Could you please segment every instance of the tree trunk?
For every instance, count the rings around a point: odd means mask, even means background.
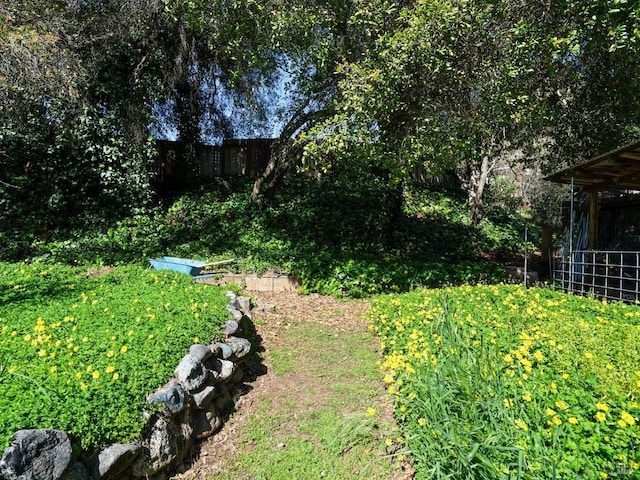
[[[484,191],[489,179],[489,176],[492,166],[488,156],[484,155],[479,165],[472,165],[469,173],[468,196],[468,201],[471,212],[470,222],[471,226],[476,226],[484,217]]]

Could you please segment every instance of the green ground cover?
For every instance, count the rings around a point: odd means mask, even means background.
[[[458,188],[418,183],[406,183],[401,212],[394,211],[394,193],[377,177],[364,173],[356,179],[327,177],[319,180],[305,179],[287,185],[273,204],[260,206],[250,202],[250,183],[222,181],[160,200],[156,207],[143,210],[132,217],[75,224],[36,232],[29,222],[9,219],[0,223],[0,260],[8,261],[42,259],[74,265],[93,264],[112,265],[134,263],[146,265],[149,257],[164,255],[211,260],[238,258],[237,269],[261,273],[270,268],[291,273],[302,279],[304,291],[340,296],[361,297],[394,291],[404,292],[420,286],[436,287],[445,284],[473,283],[479,280],[499,281],[505,278],[501,260],[523,252],[524,223],[533,223],[514,208],[506,212],[502,200],[487,205],[488,216],[476,227],[469,226],[469,215],[465,193]],[[537,228],[530,224],[529,239],[535,241]]]
[[[634,306],[566,295],[549,289],[525,289],[520,286],[480,286],[419,291],[401,295],[382,296],[373,301],[371,328],[380,335],[385,360],[380,364],[390,393],[395,398],[396,414],[403,430],[407,452],[411,454],[417,470],[416,478],[540,479],[557,478],[640,478],[640,363],[640,308]]]
[[[21,428],[58,428],[68,431],[77,447],[90,451],[103,443],[128,441],[137,438],[144,421],[141,414],[146,405],[145,396],[171,378],[174,369],[194,341],[208,341],[220,334],[219,325],[228,319],[226,295],[220,288],[196,284],[186,275],[129,266],[94,271],[44,263],[0,263],[0,418],[0,451],[6,447],[12,434]]]

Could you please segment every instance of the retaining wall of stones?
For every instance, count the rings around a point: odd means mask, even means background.
[[[230,300],[227,308],[232,318],[222,326],[223,340],[206,345],[194,344],[176,368],[173,377],[161,388],[146,398],[154,413],[142,413],[148,420],[137,443],[108,445],[92,457],[73,462],[70,440],[65,432],[58,430],[20,430],[14,434],[10,446],[6,448],[0,460],[0,480],[102,480],[165,479],[168,472],[180,465],[196,441],[206,438],[218,431],[233,407],[231,391],[243,378],[242,363],[251,349],[251,342],[240,334],[251,332],[250,299],[227,292]]]

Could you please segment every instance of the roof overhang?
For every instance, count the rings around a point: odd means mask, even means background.
[[[574,184],[591,187],[599,189],[616,188],[640,190],[640,140],[636,142],[594,158],[588,161],[553,174],[544,179],[559,183],[570,183],[573,179]]]

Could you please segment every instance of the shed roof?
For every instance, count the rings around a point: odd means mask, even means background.
[[[572,177],[576,185],[593,186],[599,189],[618,188],[640,189],[640,140],[633,143],[609,152],[582,163],[555,173],[547,177],[546,180],[561,183],[571,183]]]

